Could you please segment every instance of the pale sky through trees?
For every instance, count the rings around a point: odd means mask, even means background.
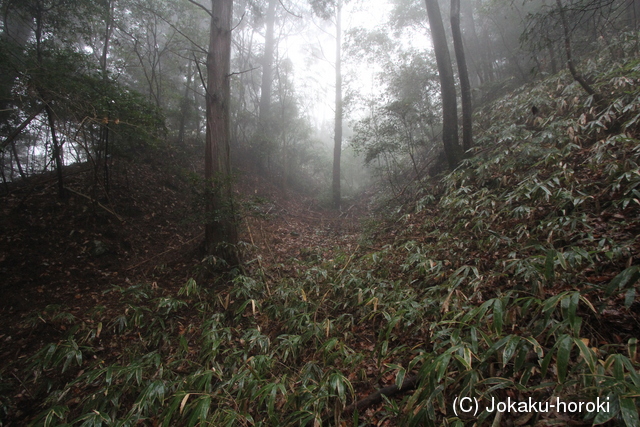
[[[289,59],[293,62],[296,88],[302,94],[302,100],[306,101],[303,107],[307,108],[316,127],[320,127],[324,122],[333,121],[334,91],[333,79],[335,51],[335,28],[333,23],[313,17],[313,23],[298,34],[280,41],[288,55]],[[353,1],[345,5],[343,15],[343,33],[347,33],[351,29],[360,27],[371,30],[386,23],[391,6],[390,2],[383,0],[376,0],[371,2]],[[369,93],[375,91],[374,75],[378,70],[368,64],[356,64],[350,62],[348,57],[342,56],[346,66],[343,73],[351,89],[363,93]],[[424,44],[428,45],[427,35],[424,35]]]

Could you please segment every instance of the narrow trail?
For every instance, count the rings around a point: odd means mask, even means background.
[[[296,261],[308,262],[333,259],[337,251],[351,253],[356,251],[361,231],[361,219],[367,215],[368,198],[364,196],[353,202],[348,203],[342,211],[322,207],[315,198],[291,192],[286,194],[271,184],[248,176],[249,180],[242,185],[244,194],[250,194],[250,208],[245,213],[241,226],[241,240],[251,244],[254,249],[250,254],[264,266],[279,274],[296,274]]]

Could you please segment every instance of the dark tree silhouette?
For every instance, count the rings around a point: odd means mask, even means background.
[[[459,164],[463,157],[463,151],[459,144],[458,138],[457,105],[456,93],[454,77],[451,60],[447,44],[446,35],[439,7],[437,0],[425,0],[434,48],[441,87],[441,91],[443,115],[443,126],[442,137],[445,153],[449,167],[453,169]]]

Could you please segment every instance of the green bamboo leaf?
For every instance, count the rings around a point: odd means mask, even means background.
[[[483,360],[486,360],[491,356],[499,349],[509,340],[510,336],[507,336],[494,343],[490,348],[483,354],[484,358]],[[488,345],[491,341],[487,341]]]
[[[493,305],[493,325],[495,330],[499,335],[502,333],[503,323],[503,306],[502,301],[498,298],[496,298]]]
[[[535,338],[531,337],[525,337],[524,339],[533,345],[533,349],[536,353],[538,357],[538,358],[542,359],[544,356],[544,351],[542,347]]]
[[[554,277],[554,267],[556,255],[556,251],[552,249],[551,249],[547,251],[545,262],[545,277],[548,282],[551,282]]]
[[[436,382],[440,382],[444,377],[450,362],[451,357],[451,353],[444,353],[436,358],[435,362],[437,375]]]
[[[204,425],[208,416],[209,410],[211,406],[211,396],[207,395],[204,395],[199,397],[196,401],[195,407],[189,419],[188,424],[189,427],[192,427],[198,424]]]
[[[565,255],[561,252],[557,252],[557,258],[559,263],[564,270],[567,270],[568,268],[567,261],[566,263]]]
[[[624,304],[627,309],[631,307],[635,300],[636,295],[636,291],[635,288],[629,288],[625,294],[625,300]]]
[[[579,336],[580,328],[582,321],[580,317],[576,316],[577,309],[580,298],[579,292],[573,292],[569,297],[562,299],[563,309],[566,301],[567,309],[567,316],[571,327],[575,336]]]
[[[514,371],[519,373],[522,369],[526,361],[529,349],[527,345],[521,345],[523,346],[519,346],[515,359],[514,364]]]
[[[605,292],[607,296],[611,296],[614,291],[621,289],[626,285],[630,286],[634,285],[636,281],[640,278],[640,266],[633,266],[624,270],[613,279],[611,281],[607,287]]]
[[[515,335],[511,335],[504,348],[503,353],[503,369],[514,355],[518,345],[520,341],[520,337]]]
[[[406,370],[403,368],[401,366],[396,375],[396,381],[395,383],[398,388],[402,388],[401,387],[404,381],[406,374]]]
[[[589,307],[594,314],[597,314],[598,312],[590,301],[582,295],[580,295],[580,300]]]
[[[596,363],[597,357],[593,352],[584,342],[581,338],[573,338],[575,344],[578,346],[581,355],[587,364],[592,374],[596,374]]]
[[[604,405],[605,411],[598,411],[594,419],[593,424],[596,425],[604,424],[612,419],[618,414],[620,410],[618,400],[615,396],[611,394],[604,399],[605,407]]]
[[[623,364],[627,370],[629,376],[634,384],[637,388],[640,388],[640,376],[634,366],[630,359],[626,357],[622,356],[620,356]]]
[[[613,355],[614,359],[613,364],[613,375],[616,380],[620,381],[624,381],[624,367],[623,362],[621,358],[623,356],[616,354],[617,355]]]
[[[471,369],[472,363],[472,353],[470,348],[466,346],[463,349],[459,350],[459,352],[463,358],[468,369]]]
[[[631,398],[625,398],[619,397],[619,402],[621,414],[624,421],[627,427],[636,427],[640,425],[640,421],[638,415],[638,410],[635,403],[635,400]]]
[[[542,313],[544,313],[548,315],[556,306],[561,299],[569,292],[565,291],[546,300],[544,304],[542,309]]]
[[[478,339],[477,328],[472,326],[470,329],[471,344],[473,352],[476,353],[478,352]]]
[[[67,406],[53,406],[47,413],[43,420],[43,426],[46,427],[53,426],[58,424],[58,420],[62,420],[70,410]]]
[[[548,352],[546,356],[544,358],[541,363],[541,375],[544,377],[546,374],[553,355],[553,351],[557,346],[557,342],[553,349],[552,350]]]
[[[564,335],[560,339],[557,352],[557,360],[556,358],[558,378],[560,382],[564,383],[566,378],[571,349],[572,349],[573,343],[572,337],[568,335]]]

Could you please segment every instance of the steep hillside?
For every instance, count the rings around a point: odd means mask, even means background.
[[[38,348],[3,350],[12,363],[0,372],[3,388],[0,397],[6,425],[186,425],[405,425],[639,425],[637,400],[640,390],[638,347],[640,305],[637,301],[640,248],[640,143],[640,66],[634,37],[607,47],[599,61],[584,66],[606,101],[597,106],[565,72],[487,104],[476,113],[476,147],[472,156],[457,170],[439,180],[424,180],[383,218],[365,217],[366,199],[355,204],[343,215],[323,211],[310,199],[297,194],[286,198],[256,177],[245,176],[240,187],[244,202],[244,270],[222,275],[211,269],[212,259],[174,263],[188,250],[176,249],[165,264],[163,253],[134,259],[124,265],[174,269],[170,281],[140,274],[135,282],[112,278],[97,297],[109,299],[108,309],[89,311],[49,305],[13,322],[14,328],[0,338],[10,345],[15,336],[28,341],[30,328],[52,330],[52,340]],[[197,232],[179,238],[186,244]],[[493,410],[498,403],[513,411]]]

